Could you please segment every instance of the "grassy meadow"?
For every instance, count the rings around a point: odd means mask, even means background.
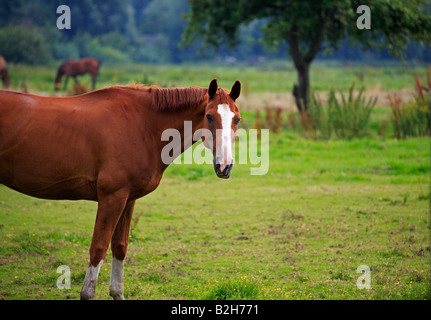
[[[124,85],[134,82],[146,84],[154,84],[164,87],[208,86],[211,79],[216,78],[220,81],[220,85],[230,88],[235,80],[240,80],[243,85],[243,94],[264,93],[288,93],[292,90],[293,84],[297,82],[297,75],[292,63],[288,61],[271,61],[255,65],[228,65],[220,62],[211,64],[206,63],[171,65],[155,65],[151,64],[135,65],[127,65],[118,67],[101,64],[100,74],[96,88],[100,88],[119,84]],[[326,91],[333,87],[339,89],[348,89],[352,83],[363,84],[368,88],[379,88],[383,90],[401,90],[407,87],[413,87],[413,74],[425,75],[425,68],[420,65],[405,65],[398,63],[382,63],[376,66],[359,64],[343,64],[334,61],[330,62],[317,62],[312,65],[310,75],[313,89],[317,91]],[[11,88],[20,90],[25,86],[31,92],[45,92],[51,94],[54,90],[54,80],[57,69],[61,62],[53,65],[32,67],[21,65],[9,64]],[[89,75],[84,75],[79,78],[81,82],[90,87],[91,79]],[[73,79],[69,79],[68,89],[72,90],[73,84]]]
[[[279,134],[270,133],[269,170],[266,175],[250,175],[251,164],[235,164],[229,180],[217,179],[210,164],[172,164],[167,170],[158,188],[152,193],[137,201],[130,236],[130,243],[125,265],[125,299],[363,299],[367,300],[430,299],[430,256],[430,137],[421,138],[395,139],[390,124],[391,112],[384,99],[372,112],[368,135],[363,138],[350,140],[334,139],[329,140],[309,139],[297,131],[283,127]],[[97,203],[84,201],[53,201],[31,198],[0,185],[0,298],[8,300],[19,299],[78,299],[87,266]],[[97,87],[135,82],[181,87],[190,85],[207,86],[212,78],[217,77],[221,86],[230,87],[237,78],[243,82],[243,128],[252,128],[255,120],[255,106],[263,108],[290,90],[297,76],[289,64],[279,62],[259,67],[201,66],[157,66],[103,67]],[[345,90],[355,81],[376,92],[411,92],[414,72],[425,74],[424,68],[347,66],[317,64],[312,67],[312,83],[316,91],[324,93],[332,87]],[[11,66],[12,88],[53,95],[55,68],[43,67]],[[100,273],[96,291],[96,299],[109,299],[109,284],[112,256],[109,251]],[[56,283],[60,274],[56,272],[60,265],[67,265],[71,272],[71,289],[58,289]],[[363,265],[370,267],[371,289],[357,288],[357,268]],[[382,133],[380,125],[388,121],[388,128]]]

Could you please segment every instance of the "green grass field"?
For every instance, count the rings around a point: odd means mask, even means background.
[[[257,176],[250,175],[250,165],[235,165],[231,179],[225,181],[216,178],[211,165],[170,165],[157,191],[137,201],[125,271],[125,294],[127,299],[429,299],[430,268],[429,203],[430,144],[427,138],[403,140],[369,138],[352,141],[310,141],[284,131],[280,136],[271,135],[270,152],[270,169],[267,175]],[[88,261],[88,254],[97,203],[78,201],[48,201],[31,198],[0,185],[0,296],[5,299],[78,299]],[[97,290],[97,299],[108,299],[111,254],[109,252],[100,274]],[[70,266],[73,288],[61,290],[56,287],[59,265]],[[360,275],[355,270],[361,265],[368,265],[371,271],[371,289],[358,290],[356,282]]]
[[[134,82],[146,84],[154,84],[165,87],[179,87],[198,86],[207,87],[211,79],[218,78],[221,86],[230,87],[237,78],[243,83],[243,93],[290,93],[294,84],[297,80],[296,72],[291,62],[283,61],[275,61],[254,66],[240,65],[231,66],[220,63],[208,64],[156,65],[147,64],[116,67],[101,65],[97,88],[120,84],[125,85]],[[377,66],[351,65],[341,65],[335,62],[330,63],[316,62],[311,69],[311,77],[312,87],[317,91],[328,91],[331,87],[347,90],[354,81],[358,86],[363,83],[368,89],[377,87],[383,90],[400,90],[406,87],[413,87],[413,75],[418,74],[425,77],[426,72],[424,66],[409,66],[398,64],[393,64]],[[21,65],[10,65],[11,88],[20,90],[25,84],[29,91],[53,93],[54,89],[54,81],[57,68],[61,63],[48,66],[41,66],[33,67]],[[80,81],[90,87],[91,79],[89,75],[83,75]],[[73,79],[69,79],[68,89],[72,90]]]
[[[217,179],[211,165],[172,164],[167,170],[158,189],[137,202],[130,235],[130,244],[125,266],[125,299],[404,299],[430,299],[430,250],[430,157],[431,147],[429,138],[393,139],[390,126],[384,136],[376,133],[380,123],[390,118],[390,110],[380,107],[373,112],[369,135],[363,139],[318,141],[306,139],[295,131],[283,129],[279,135],[270,133],[269,171],[265,176],[250,175],[251,164],[235,164],[230,180]],[[87,266],[97,203],[82,201],[50,201],[31,198],[0,185],[0,299],[78,299]],[[230,86],[237,77],[246,84],[244,94],[265,93],[277,94],[291,88],[295,75],[286,63],[285,70],[272,64],[261,70],[256,67],[236,67],[146,66],[103,69],[100,85],[148,81],[165,86],[206,85],[212,77],[218,77],[222,86]],[[413,85],[412,71],[394,67],[371,68],[349,67],[344,68],[316,65],[313,72],[315,86],[325,91],[332,86],[346,90],[356,78],[354,70],[364,70],[366,87],[380,86],[388,90],[398,90]],[[53,68],[13,66],[12,88],[20,88],[24,77],[29,91],[53,92]],[[96,299],[109,299],[108,292],[112,255],[109,251],[100,273],[96,294]],[[56,272],[60,265],[67,265],[71,272],[71,289],[58,289],[56,283],[60,274]],[[358,289],[357,281],[361,274],[355,271],[363,264],[370,268],[371,289]],[[255,113],[243,112],[243,125],[252,127]]]

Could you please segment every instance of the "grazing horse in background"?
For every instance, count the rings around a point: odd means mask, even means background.
[[[6,62],[3,56],[0,55],[0,75],[2,79],[4,88],[8,88],[9,86],[9,80],[8,75]]]
[[[79,75],[82,75],[86,73],[90,73],[92,80],[92,90],[96,89],[95,88],[95,84],[99,69],[99,63],[96,59],[92,58],[85,58],[78,60],[68,60],[59,67],[55,81],[55,91],[58,91],[61,87],[61,77],[65,76],[64,86],[64,90],[66,90],[68,80],[70,76],[74,78],[76,84],[78,82],[76,77]]]
[[[24,194],[45,199],[93,200],[99,202],[90,250],[90,260],[80,295],[82,299],[93,299],[99,272],[110,243],[113,257],[110,286],[110,295],[115,299],[124,299],[123,268],[128,245],[129,232],[135,201],[156,189],[168,164],[162,158],[163,149],[171,142],[162,140],[162,133],[167,129],[177,129],[181,137],[174,148],[174,156],[178,156],[197,139],[202,139],[204,145],[212,151],[215,174],[221,178],[229,178],[233,163],[232,152],[240,115],[235,100],[240,96],[241,84],[237,80],[230,91],[219,87],[215,78],[207,88],[196,87],[163,89],[154,87],[111,87],[72,97],[45,97],[9,91],[0,91],[0,183]],[[185,128],[185,121],[191,122],[193,141]]]

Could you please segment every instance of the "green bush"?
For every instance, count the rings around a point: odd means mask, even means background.
[[[339,101],[333,88],[329,91],[327,106],[324,106],[317,94],[311,94],[309,110],[308,114],[315,136],[325,139],[330,139],[333,133],[337,138],[348,139],[362,137],[367,134],[367,128],[371,113],[377,101],[377,97],[366,100],[364,96],[364,90],[363,86],[355,97],[355,89],[353,83],[349,90],[347,97],[340,90],[341,101]]]
[[[422,136],[429,136],[431,133],[431,97],[422,96],[422,98],[416,97],[415,100],[406,105],[401,105],[395,94],[393,97],[390,97],[390,103],[393,114],[392,121],[396,138],[402,138]]]
[[[52,56],[49,45],[45,38],[35,29],[27,29],[22,26],[8,26],[0,29],[0,49],[1,53],[8,62],[29,64],[32,65],[44,64],[48,63],[52,60]]]
[[[400,97],[395,93],[392,95],[388,94],[388,97],[393,116],[391,120],[393,124],[395,137],[398,138],[405,138],[411,136],[413,137],[418,136],[431,136],[431,98],[430,94],[431,82],[431,67],[427,66],[426,70],[427,80],[427,87],[423,84],[421,82],[417,75],[414,76],[416,90],[414,100],[406,105],[402,105]]]
[[[330,123],[330,119],[329,115],[328,108],[323,106],[323,104],[318,95],[315,92],[311,97],[309,105],[309,109],[308,114],[303,114],[302,117],[306,122],[312,121],[312,127],[314,130],[314,137],[320,137],[324,139],[330,139],[332,134],[332,124]],[[304,121],[301,122],[304,123]]]
[[[76,36],[72,41],[79,53],[80,57],[84,57],[89,56],[93,57],[97,59],[103,64],[105,63],[110,64],[122,64],[126,63],[130,61],[130,57],[125,52],[111,46],[103,45],[103,43],[106,43],[106,37],[102,36],[101,39],[98,37],[91,37],[88,33],[84,33]]]

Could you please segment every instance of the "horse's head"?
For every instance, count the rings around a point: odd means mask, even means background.
[[[203,134],[202,139],[204,146],[211,150],[213,154],[213,159],[214,169],[218,177],[226,179],[230,177],[230,172],[233,165],[232,149],[234,145],[238,124],[241,118],[238,108],[235,103],[240,94],[241,89],[241,85],[239,81],[235,82],[230,92],[222,88],[218,88],[217,80],[215,79],[210,82],[208,93],[208,102],[205,109],[204,127],[210,135]]]
[[[55,82],[54,91],[59,91],[61,87],[61,82]]]

